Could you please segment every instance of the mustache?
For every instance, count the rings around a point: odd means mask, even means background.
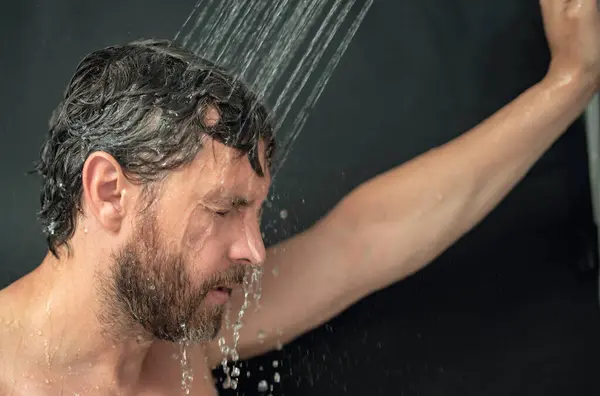
[[[248,271],[247,265],[236,263],[231,265],[228,269],[212,275],[204,282],[204,289],[208,291],[209,290],[220,286],[224,286],[241,285],[244,281],[246,275]]]

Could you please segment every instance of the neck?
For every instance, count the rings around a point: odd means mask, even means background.
[[[10,345],[20,345],[0,360],[11,364],[15,373],[21,371],[34,380],[38,377],[47,384],[59,377],[69,384],[68,378],[84,387],[88,385],[97,389],[99,385],[122,391],[134,388],[139,381],[145,359],[152,342],[129,336],[120,337],[112,331],[106,332],[98,319],[98,313],[104,310],[97,293],[95,275],[89,267],[70,259],[60,261],[49,254],[38,268],[0,293],[0,350],[11,350]]]

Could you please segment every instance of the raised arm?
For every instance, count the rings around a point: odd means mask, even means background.
[[[596,0],[541,0],[546,31],[552,53],[552,62],[545,78],[487,120],[458,138],[426,153],[361,185],[347,196],[325,217],[309,230],[269,250],[263,280],[261,310],[247,312],[239,343],[239,353],[243,359],[274,348],[279,342],[286,343],[322,323],[365,296],[402,279],[425,266],[485,217],[523,177],[537,160],[583,111],[598,86],[600,43],[600,26]],[[214,364],[221,358],[215,347],[210,356]],[[241,296],[236,296],[233,301],[234,313],[241,303]],[[222,332],[231,346],[231,331]]]

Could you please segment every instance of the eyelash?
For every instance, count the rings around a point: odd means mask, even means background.
[[[228,212],[229,214],[229,210],[215,210],[214,213],[221,217],[224,217]]]
[[[213,210],[213,212],[217,215],[221,217],[223,217],[228,214],[231,210],[232,209],[226,209],[224,210]],[[262,218],[262,216],[264,212],[264,208],[261,208],[258,213],[259,222]]]

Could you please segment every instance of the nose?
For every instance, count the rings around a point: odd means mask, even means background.
[[[257,265],[262,264],[266,258],[266,251],[259,226],[258,221],[247,218],[244,221],[231,246],[230,255],[230,259],[235,262],[250,263],[248,264]]]

